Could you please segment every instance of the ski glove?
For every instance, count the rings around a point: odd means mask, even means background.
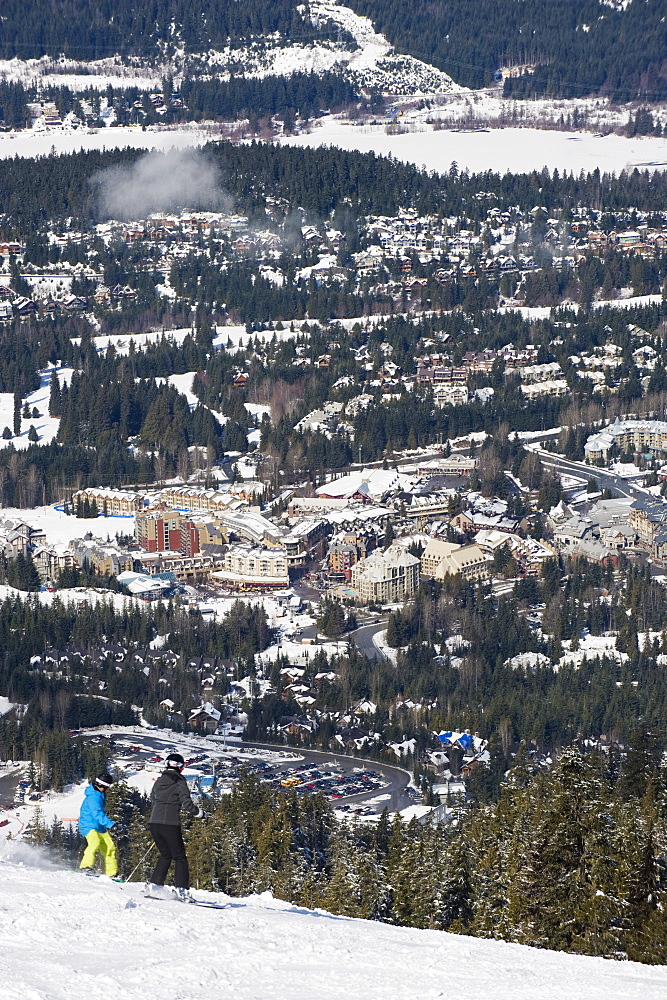
[[[194,818],[201,819],[206,819],[208,815],[200,806],[197,813]]]

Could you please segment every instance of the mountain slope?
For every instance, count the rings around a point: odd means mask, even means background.
[[[160,77],[214,79],[288,75],[295,72],[336,72],[348,75],[355,84],[395,94],[446,92],[461,87],[479,88],[504,82],[505,97],[547,96],[565,98],[599,95],[619,101],[659,101],[667,99],[667,29],[663,0],[349,0],[350,7],[323,0],[302,4],[292,0],[136,0],[3,0],[0,33],[0,75],[26,76],[25,62],[34,62],[32,69],[55,83],[87,67],[94,74],[121,77],[129,71],[160,84]]]
[[[119,53],[128,57],[172,53],[180,49],[199,52],[227,45],[227,41],[277,33],[284,37],[313,38],[318,32],[297,8],[294,0],[255,0],[251,3],[228,0],[162,0],[158,3],[153,0],[3,0],[0,57],[38,58],[44,55],[56,57],[60,55],[80,59],[99,59]]]
[[[664,0],[633,0],[617,3],[613,0],[349,0],[356,11],[367,16],[395,47],[450,74],[457,83],[475,88],[490,84],[501,67],[512,67],[519,80],[506,79],[505,96],[541,96],[576,97],[597,93],[622,101],[638,99],[658,101],[667,98],[667,29]]]
[[[574,956],[435,932],[399,928],[308,911],[273,899],[269,894],[230,901],[230,907],[221,911],[144,899],[139,884],[119,885],[54,868],[34,849],[9,842],[0,856],[0,911],[2,915],[2,994],[5,1000],[67,1000],[84,995],[89,1000],[159,1000],[215,1000],[226,996],[239,1000],[282,1000],[289,996],[305,1000],[409,1000],[465,996],[467,1000],[592,1000],[659,1000],[667,989],[667,969]]]

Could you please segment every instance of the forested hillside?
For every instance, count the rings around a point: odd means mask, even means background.
[[[210,144],[203,149],[218,170],[223,189],[234,198],[236,210],[264,216],[266,198],[279,198],[289,208],[306,210],[315,219],[324,219],[337,209],[355,214],[393,214],[401,207],[414,207],[418,212],[448,215],[463,213],[471,220],[483,220],[491,197],[502,208],[516,205],[528,211],[539,201],[547,212],[565,212],[582,203],[609,213],[627,208],[656,212],[664,209],[667,178],[664,172],[634,171],[619,178],[596,171],[575,177],[545,170],[518,175],[488,172],[477,174],[459,173],[455,164],[446,175],[430,174],[411,165],[370,153],[349,152],[334,148],[302,149],[256,143],[239,145],[225,142]],[[132,164],[145,155],[139,150],[126,149],[82,152],[37,160],[15,158],[0,161],[0,220],[4,236],[26,235],[31,227],[42,228],[48,220],[59,223],[72,217],[77,225],[86,226],[103,217],[98,188],[101,172],[107,168]]]
[[[637,99],[664,100],[667,95],[667,27],[663,0],[634,0],[622,9],[597,0],[431,0],[351,0],[355,10],[370,17],[378,31],[382,32],[397,48],[434,65],[451,75],[456,82],[475,88],[490,84],[501,66],[536,67],[535,73],[506,82],[507,95],[576,97],[599,93],[621,101]]]
[[[351,0],[355,12],[368,16],[399,52],[409,54],[448,73],[457,83],[474,88],[490,85],[502,67],[515,67],[520,73],[505,80],[505,95],[519,97],[547,95],[572,98],[596,93],[621,101],[658,101],[667,98],[667,28],[662,0],[637,0],[618,6],[596,0],[377,0]],[[44,56],[91,60],[114,56],[162,60],[259,43],[263,36],[303,44],[330,39],[354,47],[356,43],[346,30],[293,0],[261,1],[254,3],[171,0],[161,2],[118,0],[51,0],[47,2],[8,0],[3,4],[0,37],[0,58],[30,59]],[[244,75],[241,61],[234,75]]]
[[[115,55],[168,55],[181,45],[189,52],[221,48],[252,35],[279,33],[285,37],[295,36],[304,41],[315,37],[315,29],[301,16],[293,0],[255,0],[251,3],[239,3],[232,0],[199,0],[195,3],[179,0],[73,0],[6,0],[2,6],[2,31],[0,35],[0,58],[38,58],[45,55],[91,60]]]

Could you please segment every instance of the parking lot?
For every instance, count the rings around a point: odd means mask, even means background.
[[[169,752],[176,751],[186,759],[185,776],[193,789],[204,794],[229,793],[244,771],[257,775],[258,779],[276,789],[294,789],[297,794],[320,793],[330,800],[337,810],[355,816],[379,814],[385,806],[391,809],[403,808],[415,801],[407,787],[408,775],[402,770],[368,761],[315,751],[241,744],[224,745],[205,738],[178,736],[172,739],[162,734],[141,732],[135,736],[91,734],[82,735],[86,742],[105,742],[109,750],[111,761],[125,772],[128,778],[140,771],[159,773]]]

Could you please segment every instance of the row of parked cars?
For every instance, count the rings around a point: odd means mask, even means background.
[[[186,758],[186,768],[207,780],[207,785],[214,779],[218,787],[231,788],[244,770],[257,774],[260,779],[275,788],[294,788],[299,794],[320,793],[332,800],[372,792],[386,784],[386,780],[380,772],[360,767],[346,768],[334,760],[324,762],[320,765],[296,762],[300,755],[294,753],[282,754],[278,758],[272,753],[255,748],[251,760],[243,747],[243,757],[219,752],[221,747],[217,746],[210,751],[196,752]],[[159,770],[170,751],[182,752],[182,747],[162,746],[158,752],[147,747],[109,739],[107,744],[113,758],[127,760],[128,770]],[[352,807],[355,811],[372,812],[371,808],[355,802]],[[294,758],[294,763],[284,758],[288,756]],[[93,737],[95,743],[101,738]]]
[[[294,787],[299,793],[319,792],[332,799],[337,799],[366,792],[383,786],[385,781],[380,773],[370,770],[355,769],[346,772],[337,765],[332,768],[326,765],[320,767],[304,765],[292,769],[286,774],[266,778],[273,786]]]

